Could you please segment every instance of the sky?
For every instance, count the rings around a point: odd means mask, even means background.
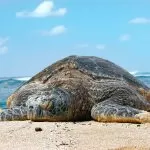
[[[150,0],[31,0],[0,0],[0,77],[28,76],[32,76],[56,61],[70,55],[78,55],[95,56],[110,60],[129,71],[150,71],[149,62],[150,64]]]

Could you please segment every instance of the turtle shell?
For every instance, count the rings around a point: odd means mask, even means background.
[[[71,69],[76,69],[80,71],[85,74],[89,75],[90,76],[94,79],[100,80],[103,79],[122,80],[126,81],[129,84],[133,86],[143,88],[148,90],[149,88],[140,81],[137,79],[127,71],[119,66],[110,61],[100,58],[93,56],[80,56],[72,55],[74,56],[69,56],[61,60],[60,60],[46,68],[42,71],[29,80],[29,82],[36,80],[40,80],[44,82],[45,82],[48,80],[57,73],[58,73],[67,67]]]

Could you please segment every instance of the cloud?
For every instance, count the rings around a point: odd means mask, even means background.
[[[139,17],[140,18],[135,18],[129,21],[129,23],[134,24],[146,24],[150,23],[150,19],[149,18]]]
[[[132,37],[128,34],[123,34],[125,35],[121,35],[119,39],[121,41],[126,41],[130,40],[130,37]]]
[[[96,49],[101,49],[99,50],[105,49],[106,46],[103,44],[98,44],[97,46],[96,44]]]
[[[7,48],[6,44],[9,39],[8,37],[4,38],[0,37],[0,55],[7,53],[8,49],[8,46]]]
[[[56,36],[64,33],[68,30],[67,29],[64,25],[58,25],[60,26],[56,26],[51,29],[52,30],[46,31],[42,31],[41,34],[45,36]]]
[[[42,2],[32,11],[26,11],[28,10],[17,12],[16,15],[18,17],[39,17],[39,18],[51,16],[63,16],[67,13],[67,9],[65,8],[60,8],[56,10],[54,10],[54,5],[53,1],[46,0]]]

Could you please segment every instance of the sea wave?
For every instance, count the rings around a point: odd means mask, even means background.
[[[15,81],[18,82],[16,81],[20,82],[24,82],[29,80],[30,79],[32,78],[30,77],[2,77],[4,78],[0,78],[0,83],[3,82],[3,83],[6,82],[10,82]]]
[[[31,79],[31,77],[18,77],[13,79],[21,81],[27,81]]]
[[[25,77],[24,78],[16,77],[9,77],[11,78],[5,77],[7,78],[0,78],[0,107],[5,108],[6,106],[6,99],[18,88],[22,85],[28,80],[30,79]]]
[[[133,71],[129,72],[130,74],[135,75],[139,72],[137,71]]]
[[[143,72],[133,71],[129,73],[133,75],[136,77],[150,77],[150,72]]]

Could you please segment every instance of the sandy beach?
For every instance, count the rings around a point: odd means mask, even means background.
[[[42,122],[20,121],[14,121],[10,122],[0,122],[0,150],[17,150],[43,150],[47,149],[52,150],[75,150],[73,149],[80,150],[120,150],[150,150],[150,124],[131,124],[123,123],[125,124],[119,123],[101,123],[92,121],[84,122]],[[34,128],[39,127],[43,130],[38,132]]]

